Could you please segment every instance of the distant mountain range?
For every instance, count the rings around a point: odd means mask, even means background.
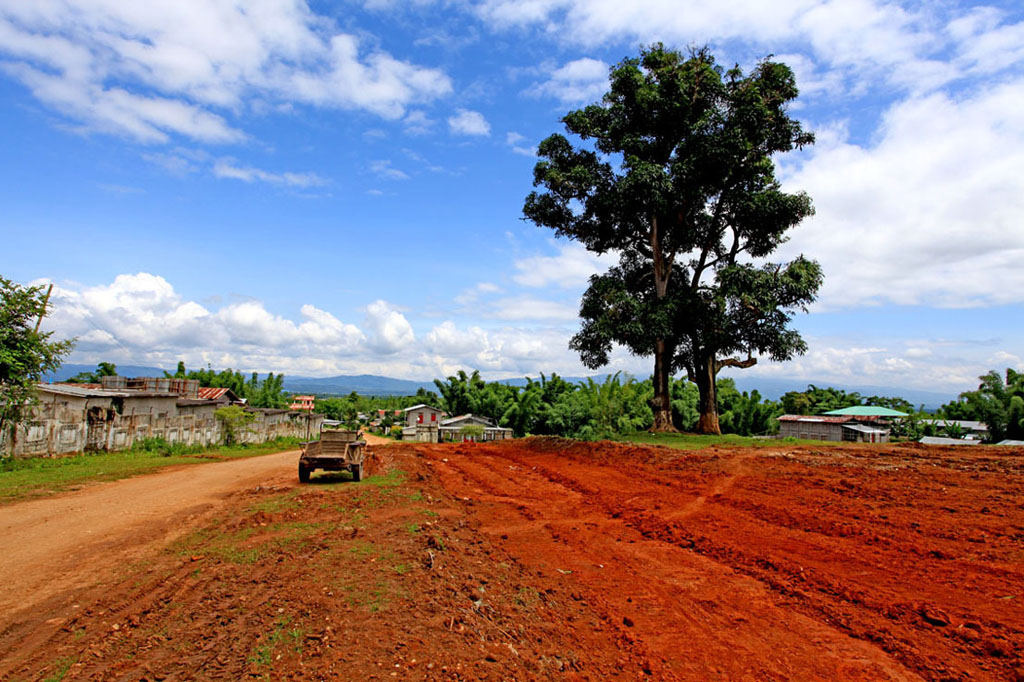
[[[803,391],[810,383],[820,387],[830,386],[847,391],[855,391],[866,397],[874,395],[904,398],[916,406],[924,405],[926,409],[934,409],[955,398],[957,394],[912,389],[854,384],[846,385],[823,381],[815,381],[732,376],[740,391],[757,390],[763,398],[776,400],[788,391]],[[417,381],[365,374],[361,375],[341,375],[324,378],[285,376],[284,390],[299,393],[311,393],[325,395],[347,395],[353,391],[366,395],[414,395],[420,387],[437,392],[433,381]],[[44,377],[48,381],[63,381],[81,372],[92,372],[96,365],[72,364],[64,364],[58,371]],[[128,365],[118,365],[118,372],[124,376],[163,376],[163,368]],[[526,378],[515,378],[501,381],[512,386],[526,385]],[[586,377],[561,377],[570,382],[585,381]],[[603,380],[604,375],[598,375],[594,379]]]

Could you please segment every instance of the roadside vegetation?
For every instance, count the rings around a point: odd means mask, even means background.
[[[648,431],[655,421],[651,403],[654,393],[652,379],[641,380],[619,373],[607,375],[602,380],[568,381],[556,374],[528,380],[523,387],[482,379],[477,371],[470,373],[461,370],[444,381],[435,380],[436,391],[421,390],[414,396],[373,397],[353,394],[316,399],[316,410],[358,428],[378,419],[378,409],[387,412],[380,423],[385,432],[402,418],[391,413],[422,402],[440,408],[452,415],[472,413],[494,419],[499,425],[513,429],[515,436],[550,435],[587,440],[627,438],[641,442],[662,443],[637,432]],[[991,425],[993,440],[1024,437],[1024,374],[1009,369],[1005,381],[994,371],[980,378],[979,390],[963,392],[958,399],[930,412],[898,396],[865,395],[836,388],[810,385],[804,390],[787,392],[777,400],[765,398],[757,391],[740,391],[731,377],[716,381],[719,423],[723,437],[693,438],[700,418],[700,393],[696,384],[680,377],[670,383],[671,422],[682,435],[665,439],[663,444],[710,445],[721,443],[758,444],[763,441],[735,437],[772,436],[778,434],[778,417],[784,414],[819,415],[829,411],[854,406],[877,406],[898,410],[910,416],[893,424],[893,437],[916,441],[923,435],[963,436],[952,420],[979,420]]]
[[[168,442],[161,438],[150,438],[139,442],[132,450],[50,458],[0,458],[0,504],[53,494],[88,482],[116,480],[174,465],[193,464],[256,456],[297,448],[300,441],[295,438],[281,438],[261,444],[246,444],[216,447],[191,446]]]
[[[13,436],[15,429],[36,402],[35,386],[45,372],[52,371],[59,367],[63,358],[72,350],[74,342],[70,340],[60,341],[53,340],[53,332],[41,332],[40,327],[49,310],[50,287],[44,295],[42,286],[26,287],[0,276],[0,453],[4,452],[5,441]]]

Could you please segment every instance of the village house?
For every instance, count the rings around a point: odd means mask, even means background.
[[[127,449],[143,438],[161,438],[170,443],[183,443],[189,445],[212,445],[221,442],[222,432],[214,413],[221,407],[243,403],[230,389],[201,389],[195,380],[148,377],[139,378],[104,377],[102,384],[37,384],[38,404],[33,407],[29,418],[20,424],[12,436],[1,434],[0,453],[15,456],[45,456],[87,451],[107,451]],[[288,410],[271,410],[245,407],[256,416],[239,437],[240,442],[262,442],[281,436],[307,437],[319,431],[322,415]]]
[[[889,442],[889,424],[880,416],[854,415],[783,415],[778,418],[780,429],[779,436],[815,440],[862,442]]]
[[[491,441],[508,439],[513,437],[512,429],[498,426],[494,420],[480,415],[467,414],[441,421],[439,437],[444,441],[455,441],[470,440]],[[463,431],[463,427],[472,425],[483,427],[483,434],[479,437],[467,437]]]
[[[289,407],[290,410],[304,411],[312,413],[314,409],[315,396],[311,395],[303,395],[299,396],[293,396],[291,405]]]
[[[780,436],[807,439],[838,441],[881,443],[890,441],[890,420],[905,418],[908,414],[884,407],[869,405],[856,405],[826,412],[820,415],[784,415],[778,418],[780,426]]]
[[[409,440],[435,443],[439,442],[439,422],[444,415],[443,411],[438,408],[423,404],[419,404],[403,410],[404,420],[402,435],[403,440]]]

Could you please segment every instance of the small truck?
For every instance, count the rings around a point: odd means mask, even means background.
[[[350,430],[322,427],[319,440],[302,443],[302,451],[298,465],[298,478],[301,483],[308,482],[313,471],[317,469],[332,471],[349,470],[354,481],[361,481],[364,470],[364,454],[366,443],[358,430]]]

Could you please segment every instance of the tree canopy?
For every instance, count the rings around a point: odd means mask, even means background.
[[[964,420],[975,420],[984,422],[988,427],[991,440],[997,442],[1004,439],[1024,440],[1024,373],[1007,367],[1003,376],[993,370],[980,377],[978,390],[961,393],[958,399],[943,406],[940,410],[941,415],[947,419]]]
[[[89,372],[81,372],[67,379],[67,383],[101,383],[104,376],[117,376],[117,369],[115,363],[105,362],[98,362],[96,370]]]
[[[64,357],[73,347],[73,340],[52,341],[53,332],[39,332],[39,325],[48,312],[48,297],[41,286],[25,287],[0,276],[0,442],[22,420],[25,410],[35,399],[35,384],[41,380],[44,373],[56,370]]]
[[[271,373],[261,380],[257,372],[252,372],[248,379],[240,372],[229,368],[218,372],[209,368],[189,371],[183,362],[179,361],[175,373],[164,372],[166,377],[173,378],[198,380],[201,387],[229,388],[240,398],[247,400],[248,404],[254,407],[271,408],[282,408],[288,406],[289,400],[283,389],[284,375]]]
[[[805,351],[805,342],[789,325],[793,313],[812,302],[823,279],[818,263],[801,257],[784,264],[762,263],[785,239],[785,232],[814,211],[805,193],[784,193],[775,177],[773,155],[810,145],[814,138],[787,114],[787,106],[798,94],[790,68],[766,58],[746,77],[738,67],[722,70],[707,49],[692,50],[688,56],[656,44],[612,68],[609,89],[600,102],[569,113],[562,119],[567,131],[583,142],[576,146],[559,133],[541,142],[533,177],[536,190],[525,199],[524,216],[599,253],[615,252],[620,264],[592,278],[579,308],[583,325],[570,344],[589,368],[605,366],[616,343],[639,356],[654,356],[654,430],[673,430],[671,376],[683,369],[699,389],[699,432],[719,433],[715,379],[722,366],[750,367],[760,355],[783,361]]]

